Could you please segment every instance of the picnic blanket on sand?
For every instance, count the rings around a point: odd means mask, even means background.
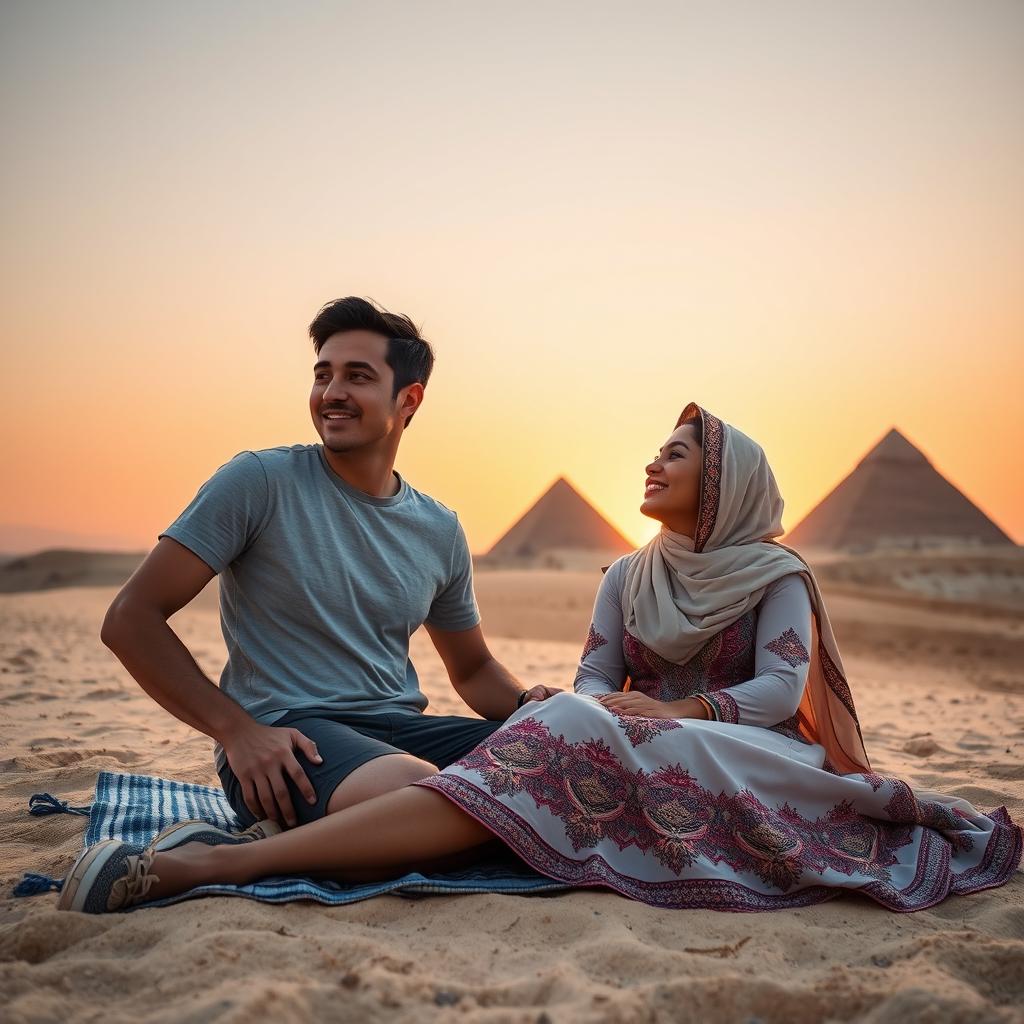
[[[92,805],[75,807],[47,793],[35,794],[29,800],[29,812],[36,815],[62,813],[88,815],[89,822],[83,839],[86,847],[109,837],[143,845],[163,828],[185,819],[201,819],[234,832],[243,830],[222,789],[150,776],[102,771],[98,776]],[[375,882],[345,883],[294,876],[267,877],[251,884],[208,884],[181,894],[127,908],[126,912],[174,903],[201,894],[240,896],[271,903],[310,899],[323,904],[346,904],[390,892],[413,899],[426,894],[493,892],[527,894],[569,889],[569,885],[539,874],[510,851],[482,860],[478,865],[448,872],[424,874],[412,872],[392,880]],[[13,895],[24,896],[60,889],[63,880],[30,872],[14,887]]]

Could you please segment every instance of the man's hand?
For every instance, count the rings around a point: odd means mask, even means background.
[[[564,692],[561,688],[551,687],[542,684],[538,684],[526,690],[527,696],[523,698],[523,705],[532,700],[539,701],[545,700],[560,692]]]
[[[320,764],[322,760],[314,742],[295,728],[269,726],[254,722],[222,744],[228,763],[239,781],[246,806],[259,819],[271,818],[280,824],[297,825],[297,820],[285,779],[285,773],[290,776],[309,803],[315,803],[316,796],[312,785],[293,753],[297,747],[310,760]]]
[[[469,629],[457,631],[445,631],[425,624],[426,630],[444,663],[453,687],[467,705],[484,719],[504,721],[517,709],[517,701],[524,686],[514,675],[491,655],[485,641],[480,624]],[[545,699],[557,690],[537,685],[527,692],[535,695],[530,699]]]
[[[680,701],[666,702],[660,701],[640,692],[629,691],[597,695],[597,699],[606,707],[625,715],[637,715],[656,718],[692,718],[707,719],[707,714],[702,702],[694,698],[686,698]]]

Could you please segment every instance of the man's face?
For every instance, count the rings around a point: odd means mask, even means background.
[[[399,429],[403,421],[398,414],[406,388],[392,400],[393,371],[386,361],[387,339],[378,333],[364,330],[352,330],[334,334],[327,338],[316,357],[310,401],[311,417],[325,447],[333,452],[342,453],[380,441]]]

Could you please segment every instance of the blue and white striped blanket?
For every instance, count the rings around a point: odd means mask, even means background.
[[[222,789],[143,775],[102,772],[98,774],[94,802],[88,807],[74,808],[48,794],[35,794],[30,801],[30,813],[88,813],[89,820],[84,839],[85,847],[110,837],[144,845],[159,831],[178,821],[195,817],[235,832],[242,828]],[[505,857],[493,858],[467,869],[426,875],[415,872],[388,881],[348,884],[294,876],[269,877],[248,885],[214,884],[201,886],[180,895],[152,901],[126,911],[174,903],[203,893],[239,896],[274,903],[309,899],[324,904],[345,904],[389,892],[409,897],[431,894],[493,892],[526,894],[568,889],[569,885],[541,875],[510,853]],[[14,888],[15,895],[27,895],[60,887],[60,880],[32,873]]]

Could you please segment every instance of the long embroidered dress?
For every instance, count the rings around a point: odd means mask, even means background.
[[[538,872],[574,885],[607,887],[654,906],[753,911],[815,904],[853,890],[901,913],[926,908],[954,893],[965,894],[1005,883],[1021,860],[1022,835],[1003,806],[985,814],[961,798],[912,787],[900,779],[869,772],[842,775],[829,763],[823,747],[799,735],[796,717],[808,670],[812,608],[804,580],[798,572],[778,578],[747,613],[715,635],[683,666],[664,660],[622,627],[621,577],[628,555],[609,566],[600,588],[572,691],[526,704],[464,758],[416,784],[439,791],[494,832]],[[595,695],[623,689],[628,676],[629,688],[666,702],[700,695],[715,712],[714,720],[657,718],[612,711],[600,704]]]

